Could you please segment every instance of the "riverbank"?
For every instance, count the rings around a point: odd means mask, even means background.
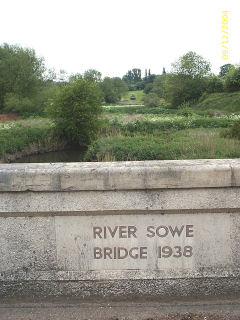
[[[1,125],[0,130],[0,163],[7,163],[12,162],[25,156],[60,150],[63,150],[67,145],[66,141],[58,139],[54,132],[53,128],[51,124],[37,125],[24,125],[14,122],[9,122]]]

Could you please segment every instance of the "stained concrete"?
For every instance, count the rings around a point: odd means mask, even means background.
[[[0,164],[0,293],[1,297],[64,296],[84,298],[91,297],[142,297],[146,296],[157,297],[210,296],[236,294],[240,294],[240,160],[222,160],[160,161],[105,163],[18,164]],[[127,256],[123,258],[118,252],[127,252]],[[94,233],[96,227],[99,233]]]

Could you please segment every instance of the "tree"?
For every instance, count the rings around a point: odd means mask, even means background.
[[[70,142],[75,143],[81,146],[88,146],[96,137],[100,124],[99,116],[102,111],[101,105],[102,99],[102,93],[98,83],[81,78],[74,80],[69,84],[63,86],[57,94],[55,99],[52,100],[48,105],[46,109],[47,114],[52,118],[56,126],[56,129],[59,134]]]
[[[119,100],[121,99],[122,95],[126,94],[128,90],[128,88],[125,82],[119,77],[114,77],[113,79],[112,77],[113,85],[118,96]]]
[[[106,103],[116,103],[119,99],[119,98],[116,92],[113,81],[110,77],[105,77],[102,83],[101,84],[101,88],[103,92],[104,99]]]
[[[103,93],[105,102],[108,103],[114,103],[118,102],[121,98],[122,95],[127,92],[128,88],[125,82],[118,77],[111,78],[106,76],[101,84],[101,86]]]
[[[172,72],[178,75],[184,75],[188,76],[192,78],[201,78],[206,76],[210,74],[211,69],[211,65],[208,61],[204,60],[204,58],[192,51],[190,51],[184,55],[179,58],[176,62],[172,64],[173,69]]]
[[[102,76],[101,72],[98,71],[94,69],[90,69],[84,72],[84,76],[83,77],[88,80],[90,81],[97,82],[101,82],[101,78]]]
[[[162,75],[155,76],[157,77],[154,79],[152,92],[156,94],[158,97],[163,98],[164,96],[165,91],[164,87],[166,78],[166,74],[162,74]]]
[[[206,91],[209,93],[223,92],[224,83],[222,78],[219,77],[213,74],[207,78],[207,84]]]
[[[231,67],[225,76],[225,90],[229,92],[240,91],[240,67],[236,68],[235,67]]]
[[[197,100],[201,96],[204,91],[206,87],[206,79],[192,79],[191,77],[184,75],[171,74],[167,74],[166,79],[164,83],[164,96],[166,100],[170,103],[172,108],[176,108],[185,102]]]
[[[166,74],[166,81],[164,85],[164,93],[167,100],[171,103],[172,107],[176,107],[183,103],[187,101],[196,100],[200,97],[206,88],[207,83],[206,79],[210,72],[210,63],[194,52],[191,51],[186,54],[180,57],[177,62],[173,63],[172,66],[173,67],[172,74]]]
[[[225,76],[231,68],[233,68],[235,67],[231,64],[226,64],[220,67],[220,71],[219,76],[222,78],[226,77]]]
[[[33,49],[25,49],[18,46],[11,46],[7,44],[0,45],[0,107],[4,107],[4,100],[7,94],[14,94],[18,97],[23,98],[31,98],[35,95],[39,88],[43,83],[43,74],[45,70],[43,59],[37,57]]]
[[[141,69],[135,68],[131,70],[128,70],[127,74],[124,75],[122,79],[124,81],[125,81],[128,86],[129,90],[135,90],[142,89],[143,85],[142,84]]]

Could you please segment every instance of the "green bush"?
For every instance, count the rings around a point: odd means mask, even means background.
[[[148,107],[156,107],[160,105],[160,101],[159,97],[155,94],[154,93],[150,93],[148,94],[143,97],[144,105]]]
[[[227,130],[226,130],[222,132],[222,136],[225,137],[240,139],[240,120],[239,120],[235,122],[232,127]]]
[[[32,97],[31,98],[27,97],[23,97],[13,93],[6,94],[4,102],[4,107],[3,111],[6,112],[10,112],[19,114],[23,116],[23,117],[36,116],[44,116],[44,109],[45,105],[49,99],[53,99],[58,89],[59,88],[55,85],[51,85],[53,86],[48,86],[40,88],[39,89],[37,93]]]
[[[215,111],[211,109],[209,109],[204,111],[203,110],[202,115],[208,117],[212,117],[210,118],[214,117],[215,113]]]
[[[224,88],[224,84],[223,80],[219,77],[214,75],[211,75],[207,80],[207,84],[206,89],[207,93],[210,93],[223,92]]]
[[[74,80],[71,84],[63,86],[57,94],[56,98],[49,103],[46,109],[47,114],[51,117],[56,125],[56,131],[70,142],[75,143],[81,146],[87,146],[91,141],[95,139],[100,126],[100,121],[98,117],[102,111],[101,103],[102,99],[102,93],[98,83],[81,78]]]
[[[185,102],[181,104],[177,113],[182,116],[186,117],[190,117],[193,116],[194,113],[190,106],[189,102]]]
[[[229,72],[226,74],[225,79],[225,90],[229,92],[240,91],[240,67],[236,68],[230,68]]]

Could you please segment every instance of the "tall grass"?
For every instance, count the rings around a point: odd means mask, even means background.
[[[90,146],[85,156],[85,160],[106,161],[106,158],[118,161],[139,160],[171,160],[178,159],[221,158],[233,158],[240,157],[240,140],[230,140],[219,136],[219,130],[209,129],[199,130],[187,130],[169,133],[168,137],[158,137],[149,135],[141,136],[141,135],[133,137],[119,136],[100,138]]]

